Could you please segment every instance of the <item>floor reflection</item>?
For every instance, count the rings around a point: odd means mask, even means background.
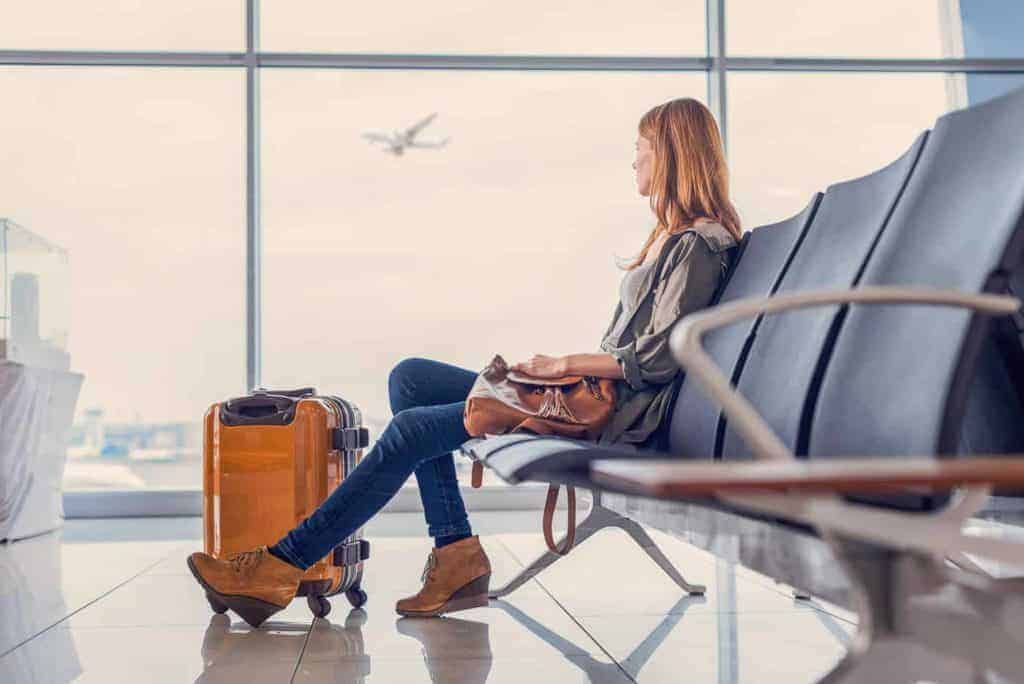
[[[184,568],[183,555],[193,543],[176,541],[193,528],[180,526],[168,531],[152,523],[106,521],[76,528],[72,541],[60,534],[0,547],[0,683],[89,681],[204,682],[441,682],[459,684],[512,682],[585,681],[613,684],[635,681],[746,682],[801,682],[828,671],[850,643],[853,626],[815,601],[793,601],[761,579],[740,577],[726,560],[703,566],[716,574],[709,598],[684,596],[652,566],[630,567],[630,583],[616,586],[602,576],[552,575],[511,598],[445,618],[398,618],[388,605],[407,572],[401,561],[418,540],[389,540],[383,545],[386,561],[375,569],[371,611],[347,611],[336,601],[331,619],[313,619],[301,603],[254,630],[232,613],[212,616]],[[515,558],[495,542],[492,555],[508,573],[515,569]],[[142,527],[152,527],[159,541],[147,541]],[[607,553],[617,552],[611,540]]]
[[[50,636],[51,651],[46,658],[38,658],[33,649],[23,648],[8,652],[60,621],[68,612],[63,590],[60,533],[56,532],[12,543],[0,544],[0,657],[7,653],[0,663],[0,681],[19,681],[15,678],[6,677],[13,672],[31,682],[68,682],[79,676],[82,670],[73,640],[68,630],[57,630]]]
[[[431,681],[448,684],[482,684],[487,681],[492,665],[489,625],[485,622],[449,617],[435,618],[401,618],[394,624],[398,634],[419,641],[424,666]],[[367,618],[366,613],[358,609],[350,612],[344,624],[334,624],[324,619],[316,620],[302,655],[298,673],[304,681],[333,682],[364,682],[371,673],[371,656],[365,653],[362,628]],[[284,633],[270,638],[289,638]],[[232,671],[232,678],[239,676],[238,672]],[[201,679],[205,682],[222,680]]]
[[[317,620],[316,652],[303,652],[308,645],[309,624],[268,621],[256,630],[241,621],[233,622],[227,613],[212,616],[205,633],[201,649],[203,671],[195,683],[262,681],[269,661],[282,661],[297,662],[300,655],[313,658],[328,656],[337,660],[336,667],[332,668],[332,681],[345,682],[363,682],[370,672],[370,658],[365,653],[362,629],[367,617],[364,611],[357,609],[350,611],[343,624],[334,624],[325,619]]]
[[[586,651],[545,626],[517,607],[503,600],[491,600],[490,606],[502,609],[532,633],[546,642],[562,654],[568,657],[586,674],[590,681],[600,681],[613,680],[624,670],[631,675],[635,676],[662,644],[675,626],[682,620],[687,608],[707,602],[705,596],[684,596],[675,603],[656,627],[633,650],[620,664],[603,662],[592,657]]]
[[[491,670],[492,656],[488,624],[459,618],[402,618],[395,623],[399,633],[417,640],[421,643],[424,661],[432,682],[439,684],[484,684]],[[469,658],[453,657],[454,654],[471,654]]]

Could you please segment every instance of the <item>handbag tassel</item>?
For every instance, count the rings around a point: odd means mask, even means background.
[[[560,387],[547,387],[541,406],[540,405],[538,412],[539,417],[560,419],[566,422],[575,423],[580,423],[567,404],[564,394]]]

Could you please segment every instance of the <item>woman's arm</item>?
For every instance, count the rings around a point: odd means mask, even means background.
[[[614,347],[603,339],[601,347],[604,352],[572,354],[560,357],[535,355],[528,361],[514,364],[511,368],[535,377],[557,377],[565,375],[586,375],[625,380],[635,392],[670,382],[681,369],[668,346],[669,333],[676,322],[691,312],[708,306],[721,277],[721,261],[695,234],[684,234],[678,244],[681,252],[676,263],[667,274],[656,284],[651,319],[644,331],[622,347]]]
[[[721,277],[721,260],[702,239],[690,232],[680,238],[678,260],[655,286],[652,315],[644,330],[637,332],[635,338],[623,346],[616,347],[607,340],[602,340],[601,349],[617,360],[626,383],[635,391],[641,391],[670,382],[681,370],[669,347],[668,340],[672,327],[685,315],[709,305]]]
[[[604,378],[620,379],[624,377],[622,369],[615,357],[609,353],[602,352],[598,353],[583,353],[571,354],[565,357],[566,367],[566,374],[572,375],[594,376]]]
[[[544,378],[549,377],[558,377],[566,375],[587,375],[606,378],[619,379],[623,378],[623,372],[619,363],[611,353],[579,353],[560,357],[556,357],[536,354],[528,361],[512,364],[510,368],[534,377]]]

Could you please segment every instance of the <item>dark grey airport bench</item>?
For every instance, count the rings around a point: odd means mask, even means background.
[[[671,346],[682,368],[667,430],[668,452],[606,446],[558,437],[514,434],[471,440],[461,449],[511,484],[527,480],[574,485],[593,491],[592,510],[576,534],[580,541],[607,525],[625,528],[686,591],[701,593],[675,571],[638,524],[648,524],[812,594],[858,611],[860,629],[848,656],[823,682],[1024,682],[1024,580],[987,575],[973,559],[978,557],[1024,568],[1024,544],[960,531],[993,492],[1014,496],[1024,492],[1024,322],[1016,296],[1024,290],[1024,89],[1000,98],[943,116],[896,161],[868,176],[830,186],[794,218],[748,231],[715,306],[685,318],[671,332]],[[549,552],[494,596],[505,595],[558,558]]]

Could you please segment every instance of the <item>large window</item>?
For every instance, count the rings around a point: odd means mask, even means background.
[[[828,184],[853,178],[875,171],[901,155],[921,131],[930,127],[937,116],[959,103],[950,88],[949,77],[941,74],[774,73],[753,72],[730,75],[729,117],[733,194],[746,228],[780,220],[801,211],[815,191],[823,191]]]
[[[6,95],[0,137],[0,212],[67,251],[71,275],[69,351],[72,369],[84,375],[65,477],[65,488],[195,487],[201,482],[199,424],[206,403],[245,390],[244,165],[243,161],[244,79],[238,70],[47,67],[0,67],[0,91]],[[44,277],[41,292],[45,296],[51,279]]]
[[[959,10],[960,0],[861,0],[857,3],[841,0],[727,0],[728,52],[738,56],[796,56],[886,58],[924,58],[963,57],[963,21]]]
[[[704,0],[656,0],[639,5],[622,2],[595,2],[587,0],[496,2],[489,0],[463,0],[459,2],[338,2],[334,0],[261,0],[261,46],[270,51],[370,53],[626,55],[702,55],[705,50]]]
[[[899,157],[923,131],[931,127],[938,116],[1024,84],[1022,78],[1010,75],[984,76],[989,92],[969,97],[967,89],[975,75],[932,73],[784,73],[742,72],[729,75],[729,131],[732,192],[745,227],[749,228],[783,219],[800,211],[816,191],[824,191],[827,185],[869,174]]]
[[[58,268],[37,282],[56,283],[71,295],[39,328],[86,378],[77,406],[65,482],[67,489],[200,487],[200,421],[208,404],[262,386],[313,385],[359,403],[375,439],[388,421],[387,372],[404,357],[421,355],[477,370],[496,352],[511,359],[594,350],[613,310],[620,276],[614,258],[634,256],[653,220],[646,201],[635,193],[631,165],[637,120],[648,107],[674,97],[698,96],[724,123],[734,197],[746,228],[784,219],[829,184],[871,172],[899,156],[938,115],[1024,86],[1023,5],[1015,0],[829,1],[688,0],[631,6],[621,3],[341,3],[324,0],[221,0],[199,3],[7,2],[0,12],[0,219],[10,240],[30,233]],[[363,133],[402,130],[436,112],[422,136],[448,144],[391,154]],[[35,292],[31,277],[15,282],[8,263],[1,312],[16,308],[15,295]]]
[[[244,49],[244,0],[204,0],[200,2],[174,2],[107,0],[42,0],[30,1],[4,0],[0,5],[0,49],[37,50],[148,50],[223,51]]]
[[[389,369],[405,356],[427,356],[478,371],[497,352],[510,361],[529,358],[532,353],[560,354],[596,350],[614,308],[619,277],[613,256],[632,257],[653,224],[646,199],[637,195],[631,167],[637,122],[648,106],[676,97],[705,95],[704,74],[433,71],[267,70],[262,76],[264,267],[264,385],[277,387],[315,384],[353,398],[364,410],[375,436],[390,415],[386,382]],[[439,114],[423,135],[451,140],[444,149],[410,149],[399,157],[361,138],[365,130],[405,128],[435,111]]]

